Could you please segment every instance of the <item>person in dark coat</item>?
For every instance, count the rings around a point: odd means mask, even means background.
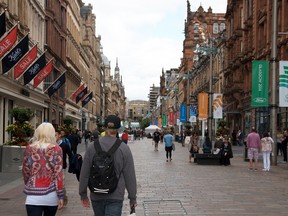
[[[81,140],[79,135],[78,135],[76,130],[74,129],[71,134],[71,135],[68,136],[68,138],[70,142],[71,146],[71,151],[72,149],[73,154],[77,154],[77,147]]]
[[[221,156],[220,160],[220,164],[223,165],[227,166],[230,165],[230,158],[234,157],[233,156],[232,147],[228,137],[225,137],[224,143],[223,143],[221,148],[220,151]]]

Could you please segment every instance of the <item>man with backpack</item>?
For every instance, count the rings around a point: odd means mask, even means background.
[[[89,145],[84,157],[84,159],[81,170],[79,186],[79,194],[81,198],[82,205],[85,207],[90,207],[90,202],[87,193],[87,186],[91,190],[90,197],[93,209],[95,215],[100,216],[105,216],[110,215],[117,216],[121,216],[125,192],[125,187],[127,190],[131,209],[136,208],[136,196],[137,190],[136,177],[133,157],[129,146],[125,144],[115,137],[121,125],[120,118],[114,115],[109,115],[105,121],[105,128],[106,126],[105,136],[94,141],[94,144]]]

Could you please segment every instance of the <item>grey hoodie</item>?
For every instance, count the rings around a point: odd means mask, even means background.
[[[124,200],[125,188],[127,189],[128,193],[128,197],[130,201],[130,204],[136,204],[136,199],[137,187],[135,170],[133,158],[130,148],[125,143],[121,143],[121,144],[114,154],[114,160],[116,172],[118,176],[120,175],[119,181],[116,189],[113,193],[109,194],[100,194],[90,193],[91,200],[109,199]],[[82,199],[88,198],[87,194],[87,190],[89,175],[93,157],[96,152],[94,146],[94,144],[90,144],[87,149],[85,154],[83,163],[81,169],[79,184],[79,193]],[[116,138],[109,136],[105,136],[99,139],[101,147],[103,151],[108,151],[112,146],[115,142]]]

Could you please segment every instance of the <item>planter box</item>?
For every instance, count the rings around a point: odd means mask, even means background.
[[[24,146],[10,146],[2,145],[4,146],[0,146],[0,153],[1,157],[0,166],[0,171],[3,172],[21,172],[21,168],[22,164],[24,151],[26,147]]]

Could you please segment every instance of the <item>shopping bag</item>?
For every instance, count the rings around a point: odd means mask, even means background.
[[[173,142],[172,146],[172,150],[175,151],[175,144]]]

